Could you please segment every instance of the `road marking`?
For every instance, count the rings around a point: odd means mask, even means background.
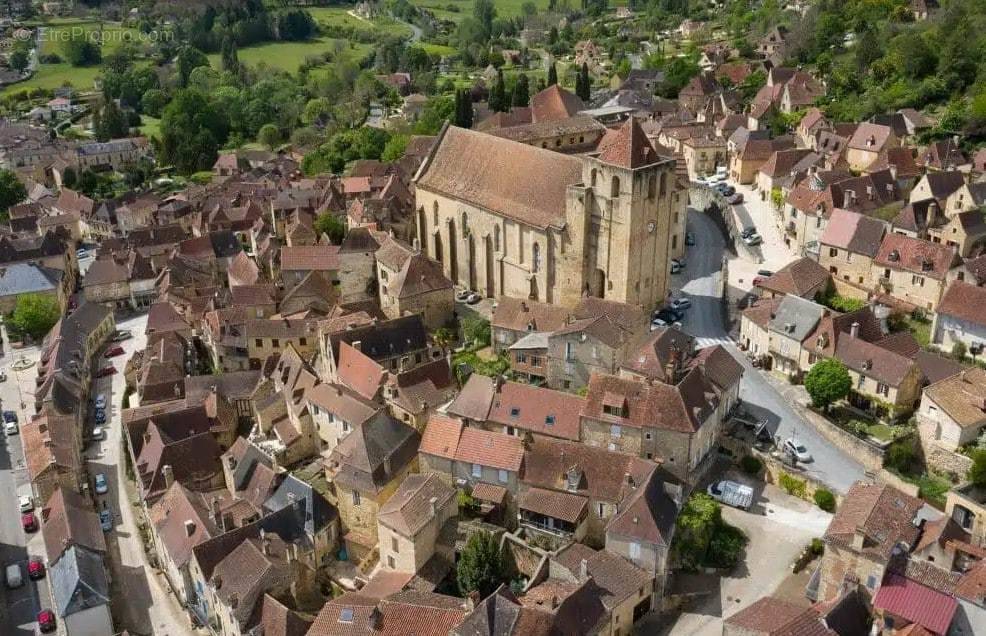
[[[701,348],[717,345],[717,344],[724,345],[732,344],[733,342],[730,338],[724,337],[713,338],[707,337],[697,337],[695,340],[696,347]]]

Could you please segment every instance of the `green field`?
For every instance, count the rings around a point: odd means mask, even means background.
[[[372,46],[368,44],[356,43],[351,47],[348,42],[329,38],[319,38],[301,42],[284,42],[270,43],[239,49],[238,54],[240,62],[249,66],[256,66],[264,64],[270,67],[293,73],[297,72],[299,65],[309,56],[318,55],[327,51],[332,51],[336,50],[335,42],[341,42],[340,56],[346,59],[358,59],[370,51]],[[212,66],[218,69],[221,63],[219,54],[210,54],[208,57]]]
[[[124,27],[117,23],[103,23],[65,18],[44,23],[45,34],[42,40],[41,54],[62,54],[61,49],[65,41],[72,37],[73,30],[89,34],[101,30],[102,35],[97,37],[101,40],[104,55],[113,51],[126,41],[131,41],[137,30]],[[93,90],[95,78],[101,73],[99,66],[83,67],[74,67],[66,62],[55,64],[41,64],[31,79],[5,87],[0,94],[6,94],[34,88],[51,89],[69,85],[81,90]]]
[[[160,119],[155,118],[142,114],[141,119],[140,134],[148,138],[160,135]]]
[[[307,10],[319,25],[338,26],[357,29],[361,31],[382,32],[390,35],[403,36],[408,36],[412,33],[409,27],[391,18],[383,17],[370,20],[361,19],[348,13],[349,7],[312,7]]]
[[[454,47],[422,41],[414,44],[414,46],[421,48],[429,55],[434,57],[451,56],[455,55],[458,51]]]
[[[473,5],[473,0],[410,0],[411,4],[432,11],[437,18],[460,22],[464,17],[472,15]],[[528,0],[494,0],[498,17],[514,17],[522,14],[522,5]],[[539,10],[545,10],[548,5],[548,0],[532,0],[537,6]]]

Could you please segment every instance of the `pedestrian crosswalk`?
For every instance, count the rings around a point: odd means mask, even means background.
[[[702,348],[712,346],[719,344],[724,345],[733,344],[732,338],[724,337],[718,337],[714,338],[710,337],[698,337],[694,339],[696,348]]]

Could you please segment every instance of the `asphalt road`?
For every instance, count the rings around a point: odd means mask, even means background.
[[[51,606],[47,578],[34,582],[27,577],[27,563],[30,556],[44,556],[43,540],[39,531],[31,534],[25,533],[21,526],[17,497],[32,494],[30,482],[25,465],[20,435],[0,435],[0,523],[0,569],[5,570],[8,565],[16,563],[21,566],[23,586],[12,590],[4,584],[0,585],[0,633],[4,636],[33,636],[36,632],[36,617],[40,610]],[[0,328],[3,338],[3,355],[0,359],[0,369],[6,372],[8,379],[0,384],[0,402],[3,410],[15,410],[22,425],[33,412],[33,380],[37,372],[35,366],[16,374],[9,366],[22,354],[36,360],[39,349],[11,350],[5,328]],[[20,397],[17,386],[19,376],[24,400],[27,404],[26,410],[20,408]],[[35,513],[40,515],[40,509],[36,508]]]
[[[687,267],[684,273],[671,277],[675,296],[691,298],[693,304],[682,321],[684,330],[697,338],[698,347],[723,344],[746,369],[739,393],[749,411],[759,419],[767,419],[770,432],[782,439],[793,436],[798,438],[814,457],[814,462],[804,465],[804,472],[823,481],[840,492],[847,492],[851,485],[865,476],[864,468],[852,458],[827,442],[785,399],[761,374],[735,346],[726,330],[722,304],[719,295],[722,261],[725,251],[724,239],[719,229],[706,214],[689,209],[688,227],[696,236],[696,245],[689,247],[686,255]]]

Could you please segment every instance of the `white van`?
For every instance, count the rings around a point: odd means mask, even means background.
[[[21,569],[19,564],[11,564],[7,566],[5,574],[6,580],[6,584],[8,588],[19,588],[23,583]]]

